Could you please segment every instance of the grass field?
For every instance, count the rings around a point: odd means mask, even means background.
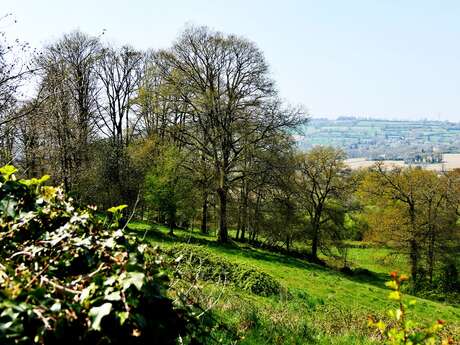
[[[390,270],[407,268],[403,258],[392,256],[390,249],[380,248],[351,248],[349,255],[354,267],[366,268],[369,272],[365,274],[349,276],[332,269],[287,256],[252,247],[248,244],[234,243],[227,245],[217,244],[213,237],[185,231],[176,230],[174,236],[168,236],[166,227],[141,223],[131,223],[129,228],[150,243],[165,248],[170,248],[179,242],[205,246],[212,253],[235,263],[256,268],[272,276],[286,288],[291,297],[287,299],[279,296],[269,297],[256,296],[229,285],[225,286],[210,283],[204,284],[204,290],[211,295],[218,293],[219,299],[212,311],[235,331],[240,344],[261,344],[265,343],[294,344],[372,344],[372,332],[367,328],[366,321],[367,315],[385,316],[387,310],[393,306],[387,299],[388,290],[384,286]],[[458,334],[460,327],[460,310],[457,306],[416,298],[417,303],[411,317],[417,321],[426,323],[438,319],[448,320],[451,332]],[[216,337],[221,337],[231,343],[224,331],[216,331]]]

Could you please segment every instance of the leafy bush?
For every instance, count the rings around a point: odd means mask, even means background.
[[[119,224],[121,207],[110,209],[112,222],[95,217],[94,208],[78,209],[60,188],[42,185],[48,178],[25,180],[16,179],[14,166],[6,166],[0,169],[0,268],[0,344],[140,344],[149,343],[174,344],[179,336],[185,332],[185,313],[175,309],[171,300],[166,297],[167,283],[160,260],[145,272],[144,246],[118,228]]]
[[[280,294],[283,290],[281,284],[270,275],[254,268],[232,263],[222,258],[212,254],[211,252],[200,246],[181,244],[173,247],[169,253],[180,257],[184,268],[190,275],[196,275],[201,279],[231,283],[242,289],[258,295],[265,296]]]
[[[259,295],[266,295],[264,296],[279,294],[280,292],[280,284],[275,280],[268,274],[255,269],[241,269],[237,274],[237,284],[243,289],[252,293]]]
[[[460,278],[457,266],[453,260],[448,260],[442,268],[442,272],[440,276],[439,283],[443,290],[447,292],[460,292]]]

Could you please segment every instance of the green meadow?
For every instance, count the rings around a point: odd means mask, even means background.
[[[310,263],[305,260],[257,248],[245,243],[232,242],[226,245],[218,244],[212,236],[206,236],[194,231],[175,230],[173,236],[169,235],[166,227],[139,222],[129,224],[129,229],[137,234],[151,245],[167,250],[179,245],[204,249],[210,256],[215,256],[244,267],[250,267],[267,273],[282,285],[286,292],[275,296],[259,296],[241,289],[232,284],[226,284],[216,281],[207,281],[200,284],[203,293],[209,296],[211,306],[209,311],[223,326],[213,330],[213,337],[216,342],[246,344],[371,344],[379,340],[378,334],[367,326],[367,317],[371,315],[378,318],[385,318],[388,310],[396,306],[386,298],[389,291],[384,284],[388,279],[388,272],[396,269],[404,272],[407,266],[403,257],[393,255],[391,249],[386,248],[350,246],[348,258],[354,270],[355,274],[345,274],[334,268]],[[458,334],[460,327],[460,307],[456,305],[407,296],[408,300],[416,299],[415,308],[411,311],[410,318],[422,324],[429,324],[438,319],[447,320],[449,325],[447,329],[449,333]]]

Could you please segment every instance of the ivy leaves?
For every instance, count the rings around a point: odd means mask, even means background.
[[[109,315],[112,309],[112,304],[107,302],[98,307],[92,307],[89,312],[89,316],[91,317],[91,329],[96,330],[100,331],[101,329],[100,325],[101,321],[104,316]]]
[[[174,309],[171,301],[164,296],[159,299],[148,291],[164,291],[168,288],[164,281],[155,277],[161,263],[161,259],[147,271],[144,261],[144,246],[139,244],[136,238],[127,234],[119,228],[122,212],[128,206],[124,205],[110,208],[106,220],[94,214],[95,208],[80,209],[65,194],[60,187],[43,186],[49,177],[27,180],[16,180],[16,169],[11,166],[0,168],[0,292],[0,344],[29,344],[31,339],[37,344],[58,343],[98,343],[101,338],[115,344],[132,343],[131,337],[141,340],[155,335],[163,344],[174,343],[184,326],[179,315]]]

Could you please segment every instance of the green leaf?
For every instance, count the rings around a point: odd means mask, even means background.
[[[121,279],[123,290],[127,290],[131,285],[133,285],[139,290],[141,290],[144,282],[144,277],[145,277],[144,273],[140,272],[126,272],[126,273]]]
[[[111,237],[109,238],[104,242],[104,246],[108,248],[112,249],[114,248],[116,244],[115,240]]]
[[[380,321],[376,323],[376,327],[381,331],[383,332],[385,330],[386,326],[384,322],[380,320]]]
[[[397,285],[395,281],[387,281],[389,282],[385,282],[385,285],[390,288],[394,290],[398,289],[397,288]]]
[[[126,320],[127,320],[129,316],[129,312],[123,311],[125,312],[120,312],[117,314],[120,320],[120,324],[123,325]]]
[[[124,205],[126,204],[123,205],[115,206],[108,209],[107,211],[110,213],[117,213],[128,207],[128,205]]]
[[[12,175],[17,172],[17,170],[14,166],[10,165],[6,165],[2,167],[0,167],[0,174],[6,179],[4,180],[9,180],[11,176]]]
[[[403,314],[401,309],[397,309],[396,312],[396,320],[398,320],[398,322],[401,318]]]
[[[79,298],[80,302],[81,303],[82,303],[92,295],[92,294],[96,289],[96,285],[93,283],[92,282],[89,286],[82,290],[82,291]]]
[[[396,291],[394,291],[390,293],[388,297],[391,300],[399,301],[401,299],[401,295],[400,292]]]
[[[19,180],[20,183],[24,185],[29,187],[34,186],[40,185],[50,179],[50,177],[49,175],[45,175],[38,179],[36,178],[34,178],[26,180],[23,179]]]
[[[14,217],[16,215],[16,211],[17,201],[14,200],[9,198],[4,198],[0,203],[0,211],[5,215],[10,217]]]
[[[121,296],[120,291],[115,291],[110,293],[105,296],[105,300],[112,301],[117,301],[121,300]]]
[[[108,278],[104,281],[104,284],[105,286],[110,285],[108,286],[113,285],[116,281],[116,277],[114,276],[112,276]]]
[[[101,330],[100,325],[102,318],[110,314],[112,308],[112,304],[107,302],[98,307],[94,307],[90,309],[89,314],[91,318],[91,327],[92,329],[100,331]]]
[[[56,302],[51,306],[50,310],[54,312],[59,312],[61,309],[61,303],[57,301],[58,302]]]

